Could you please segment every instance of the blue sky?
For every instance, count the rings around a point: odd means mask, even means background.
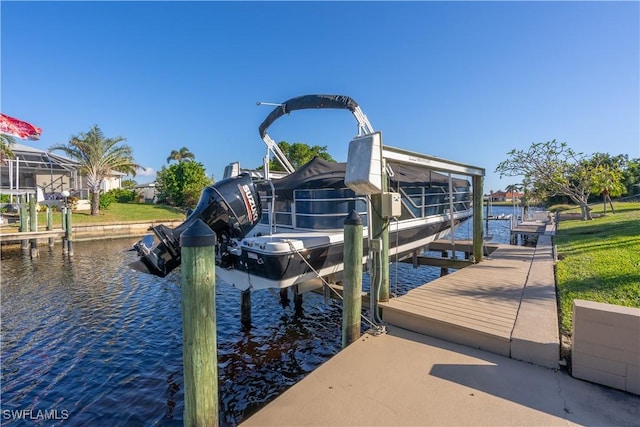
[[[603,152],[640,157],[640,2],[104,2],[4,2],[0,2],[1,22],[1,112],[30,122],[44,129],[41,139],[27,144],[44,150],[98,124],[107,137],[123,136],[133,148],[136,160],[150,170],[135,177],[139,183],[151,181],[171,151],[186,145],[218,180],[226,164],[239,160],[244,168],[261,166],[265,148],[256,129],[273,107],[256,106],[257,101],[280,102],[298,95],[320,93],[349,95],[358,102],[376,130],[382,131],[384,144],[487,168],[485,190],[498,190],[518,181],[514,178],[499,178],[493,170],[511,148],[526,149],[532,143],[557,139],[584,153]],[[275,122],[268,133],[275,139],[325,146],[336,160],[346,161],[349,140],[356,134],[356,122],[347,110],[298,111]]]

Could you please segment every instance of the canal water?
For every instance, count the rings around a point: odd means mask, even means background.
[[[59,242],[52,251],[42,246],[39,258],[32,260],[18,248],[3,249],[1,255],[1,425],[105,425],[116,426],[159,425],[163,426],[182,425],[183,405],[181,302],[179,268],[163,279],[130,270],[127,265],[138,257],[128,250],[134,238],[107,241],[75,242],[73,258],[63,257]],[[338,352],[341,344],[341,306],[314,293],[304,294],[303,316],[296,316],[292,306],[281,307],[278,292],[263,290],[252,293],[252,329],[243,331],[240,320],[240,292],[220,281],[216,285],[219,373],[220,425],[236,425]],[[409,263],[391,267],[391,291],[398,295],[439,276],[439,268],[428,267],[413,269]],[[509,221],[490,221],[489,232],[495,242],[509,242]],[[471,231],[470,221],[457,231],[458,238],[467,238]],[[511,208],[494,208],[493,214],[511,213]]]

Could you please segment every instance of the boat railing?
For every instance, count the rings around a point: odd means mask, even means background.
[[[262,224],[270,224],[270,228],[274,233],[276,228],[301,229],[317,230],[342,229],[345,218],[352,210],[356,210],[362,218],[364,226],[368,223],[367,198],[353,195],[346,195],[339,190],[329,189],[320,190],[295,190],[293,203],[289,201],[275,201],[271,195],[263,195],[263,200],[269,208],[263,213]],[[321,192],[325,192],[329,197],[315,197]]]
[[[450,209],[450,196],[454,199],[453,207],[456,212],[470,209],[468,203],[470,196],[470,192],[467,187],[458,188],[450,194],[446,187],[433,187],[429,188],[423,187],[400,187],[399,190],[402,196],[402,202],[410,213],[417,218],[448,213]]]

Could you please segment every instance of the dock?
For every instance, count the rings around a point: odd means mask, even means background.
[[[551,236],[540,234],[536,247],[491,244],[492,249],[483,261],[434,280],[386,303],[380,303],[383,320],[390,331],[382,336],[365,335],[321,366],[242,424],[245,425],[566,425],[567,420],[578,424],[608,422],[609,407],[571,408],[566,407],[581,391],[569,398],[570,393],[559,393],[560,383],[567,382],[567,390],[577,382],[558,369],[560,350]],[[591,399],[604,399],[614,406],[615,402],[599,386],[578,382],[589,393],[603,394]],[[448,243],[439,241],[433,248],[443,251]],[[464,252],[464,242],[455,248]]]
[[[60,238],[65,235],[65,231],[61,229],[56,229],[52,230],[41,231],[31,232],[16,232],[0,233],[0,243],[11,242],[18,242],[26,240],[37,239]]]
[[[392,326],[388,334],[379,336],[365,335],[322,365],[239,425],[247,426],[501,426],[636,425],[640,411],[637,397],[572,378],[566,372],[548,369],[468,347],[429,337]]]
[[[381,303],[384,321],[394,326],[502,355],[553,368],[557,367],[559,356],[559,340],[552,247],[550,237],[544,236],[535,248],[531,247],[508,245],[494,245],[495,249],[484,261],[432,281],[386,303]],[[533,313],[534,328],[533,332],[523,323],[528,311]]]

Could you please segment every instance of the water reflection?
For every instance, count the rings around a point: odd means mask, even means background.
[[[135,254],[123,251],[129,242],[121,241],[77,242],[73,259],[64,258],[60,252],[43,250],[39,258],[32,260],[18,248],[2,250],[2,410],[31,410],[34,416],[38,411],[67,410],[70,421],[60,420],[56,423],[125,425],[160,424],[181,424],[183,408],[181,312],[179,271],[163,279],[134,272],[124,267],[135,259]],[[243,332],[240,321],[240,292],[220,282],[216,287],[221,410],[221,425],[235,425],[250,412],[277,395],[338,351],[340,344],[340,307],[336,305],[325,306],[321,296],[305,296],[305,316],[295,317],[291,309],[283,309],[279,304],[279,294],[266,291],[254,292],[252,299],[254,328]],[[26,425],[33,421],[13,421],[3,418],[3,424]]]
[[[48,421],[46,425],[182,425],[183,409],[181,303],[179,270],[164,278],[140,274],[125,267],[136,258],[135,253],[123,251],[129,244],[128,240],[76,242],[72,259],[63,257],[59,244],[51,251],[42,247],[39,258],[32,260],[18,248],[1,250],[1,292],[2,422],[7,425],[32,425],[33,421],[7,419],[5,411],[59,411],[68,411],[69,419]],[[219,282],[216,287],[221,425],[235,425],[288,388],[340,350],[341,306],[333,302],[326,303],[321,295],[307,293],[304,298],[304,316],[294,316],[293,304],[282,308],[279,293],[267,290],[254,292],[252,296],[252,330],[244,331],[240,321],[240,292]],[[439,269],[426,267],[415,270],[408,263],[391,266],[391,291],[400,294],[439,275]],[[459,233],[467,232],[464,225]]]

